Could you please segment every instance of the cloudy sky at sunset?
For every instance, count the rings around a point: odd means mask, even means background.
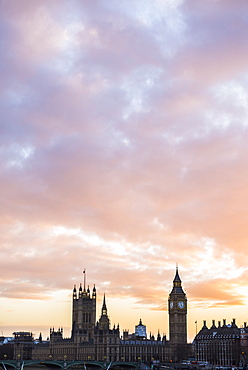
[[[66,335],[70,336],[71,318],[71,295],[73,286],[83,282],[82,270],[86,268],[87,285],[96,286],[99,301],[98,316],[104,292],[112,325],[119,322],[121,329],[133,331],[140,318],[152,333],[168,333],[167,301],[177,265],[188,299],[189,341],[194,337],[196,320],[200,329],[203,320],[218,320],[235,318],[240,326],[247,320],[248,292],[248,130],[248,1],[243,0],[0,0],[0,192],[1,196],[0,247],[0,332],[10,336],[14,330],[31,330],[38,336],[40,331],[47,337],[50,326],[63,327]]]

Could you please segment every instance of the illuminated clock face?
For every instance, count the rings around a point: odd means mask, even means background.
[[[173,308],[173,301],[171,301],[170,304],[170,308]]]
[[[184,308],[184,302],[183,301],[179,301],[178,303],[178,307],[181,309]]]

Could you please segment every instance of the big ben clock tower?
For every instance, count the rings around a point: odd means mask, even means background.
[[[178,268],[177,266],[175,277],[173,281],[173,289],[169,295],[168,302],[169,324],[169,334],[170,344],[175,347],[176,345],[179,349],[179,346],[182,350],[185,345],[186,348],[187,340],[187,299],[186,295],[183,290],[181,284],[181,280],[178,272]]]

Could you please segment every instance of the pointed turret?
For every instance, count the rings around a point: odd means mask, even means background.
[[[73,294],[73,299],[77,299],[77,294],[76,285],[74,285]]]
[[[173,281],[174,284],[177,283],[181,285],[181,280],[179,276],[178,270],[178,266],[176,266],[176,272],[175,277]]]
[[[176,272],[173,282],[173,289],[171,293],[175,293],[180,294],[180,293],[184,294],[184,292],[182,288],[182,285],[178,270],[178,266],[176,266]]]
[[[92,291],[92,298],[96,299],[96,292],[95,283]]]
[[[79,293],[79,298],[83,297],[82,296],[82,285],[80,282]]]
[[[161,336],[159,331],[158,329],[157,340],[157,341],[161,341]]]
[[[99,328],[103,330],[105,330],[109,329],[110,323],[110,321],[107,314],[107,308],[106,303],[105,292],[104,294],[102,308],[101,312],[102,312],[101,316],[99,320]]]
[[[107,314],[107,308],[106,303],[105,292],[104,295],[102,307],[102,315],[106,316]]]

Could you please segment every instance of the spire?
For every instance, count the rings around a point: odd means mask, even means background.
[[[76,285],[74,285],[73,294],[73,299],[77,299],[77,294]]]
[[[178,265],[176,265],[176,271],[175,276],[173,282],[173,288],[171,292],[171,294],[185,294],[182,287],[182,283],[179,275],[178,269]]]
[[[107,308],[106,304],[105,293],[104,294],[103,301],[102,310],[102,314],[103,316],[107,316]]]
[[[82,296],[82,285],[80,282],[79,293],[79,298],[83,297]]]
[[[161,341],[161,336],[159,330],[158,328],[157,341]]]
[[[176,272],[175,277],[173,281],[173,285],[178,287],[181,286],[181,280],[179,276],[178,269],[178,265],[176,265]]]
[[[95,283],[92,291],[92,298],[96,299],[96,292]]]
[[[102,308],[102,312],[101,316],[99,320],[99,328],[102,330],[108,330],[110,325],[110,321],[107,314],[107,308],[106,303],[105,292],[104,294]]]

